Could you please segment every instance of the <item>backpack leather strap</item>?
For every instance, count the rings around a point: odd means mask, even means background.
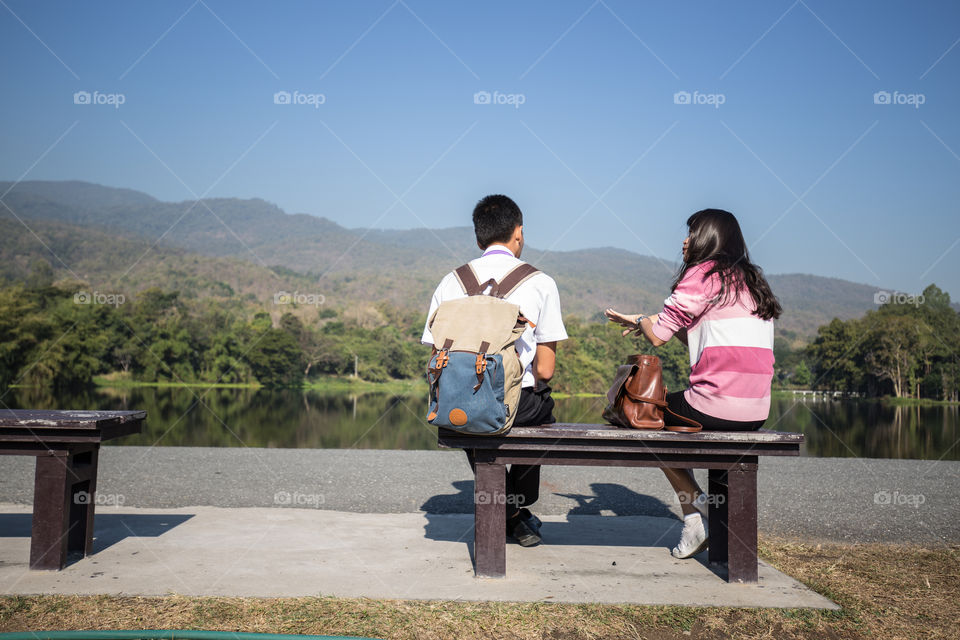
[[[496,297],[503,298],[508,296],[530,278],[539,272],[539,269],[527,263],[523,263],[516,267],[507,274],[503,278],[490,294]]]
[[[478,295],[482,292],[482,288],[474,270],[471,265],[467,263],[455,269],[454,273],[460,285],[468,296]]]
[[[476,369],[477,383],[473,388],[475,394],[480,388],[484,378],[484,374],[486,370],[486,355],[491,343],[484,340],[480,345],[476,360]]]

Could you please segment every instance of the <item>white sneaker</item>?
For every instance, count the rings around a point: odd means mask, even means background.
[[[709,541],[706,523],[699,513],[695,513],[684,516],[684,525],[678,545],[672,549],[671,553],[673,557],[681,559],[689,558],[696,555],[706,549]]]

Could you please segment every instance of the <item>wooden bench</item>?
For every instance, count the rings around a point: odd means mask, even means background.
[[[473,449],[476,462],[475,493],[475,575],[479,577],[504,577],[506,573],[505,535],[505,464],[517,464],[708,468],[709,486],[707,491],[712,497],[708,510],[710,538],[709,559],[711,563],[727,563],[729,582],[756,583],[758,578],[757,541],[757,469],[760,456],[798,456],[803,434],[762,430],[747,432],[706,431],[692,434],[628,429],[596,424],[556,424],[539,427],[515,427],[504,436],[468,436],[440,428],[438,439],[439,447]]]
[[[61,569],[66,565],[69,552],[75,552],[86,555],[92,552],[99,444],[110,439],[141,432],[146,411],[68,411],[0,410],[0,455],[31,455],[36,457],[30,560],[30,569]]]

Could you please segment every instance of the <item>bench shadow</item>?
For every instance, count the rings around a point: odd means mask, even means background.
[[[101,513],[98,509],[94,521],[93,555],[127,538],[134,537],[157,537],[192,518],[193,514],[173,514],[165,515]],[[25,514],[0,514],[0,538],[9,537],[31,538],[32,514]],[[70,553],[69,565],[82,557],[79,553]]]
[[[682,527],[682,519],[670,510],[670,506],[657,498],[636,492],[620,484],[606,483],[591,483],[592,495],[556,493],[552,494],[574,500],[577,504],[566,513],[566,522],[544,522],[541,529],[545,544],[552,546],[576,546],[663,547],[667,554],[679,538]],[[471,562],[475,562],[474,550],[473,509],[474,483],[470,481],[458,481],[451,484],[458,493],[432,496],[420,506],[427,521],[424,528],[424,537],[433,540],[463,543],[467,545]],[[727,567],[710,564],[705,550],[694,559],[720,578],[726,578]],[[631,526],[615,516],[646,516],[644,520]],[[463,517],[450,518],[453,513]],[[507,544],[517,544],[509,539]],[[600,516],[590,518],[581,516]]]

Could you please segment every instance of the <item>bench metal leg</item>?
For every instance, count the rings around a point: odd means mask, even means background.
[[[506,545],[505,541],[506,517],[505,503],[506,499],[505,465],[477,460],[475,467],[475,540],[474,544],[475,562],[475,576],[480,577],[506,577]]]
[[[726,471],[721,469],[709,469],[708,474],[708,493],[711,499],[708,508],[708,524],[710,540],[708,556],[710,564],[726,564],[728,559],[727,547],[728,543],[728,484]]]
[[[728,518],[728,582],[756,583],[758,579],[757,530],[757,464],[741,463],[727,473],[729,489]]]
[[[83,556],[92,551],[92,542],[96,480],[97,448],[88,448],[79,452],[55,451],[37,457],[36,463],[30,558],[30,569],[60,570],[65,566],[70,552],[80,552]]]

